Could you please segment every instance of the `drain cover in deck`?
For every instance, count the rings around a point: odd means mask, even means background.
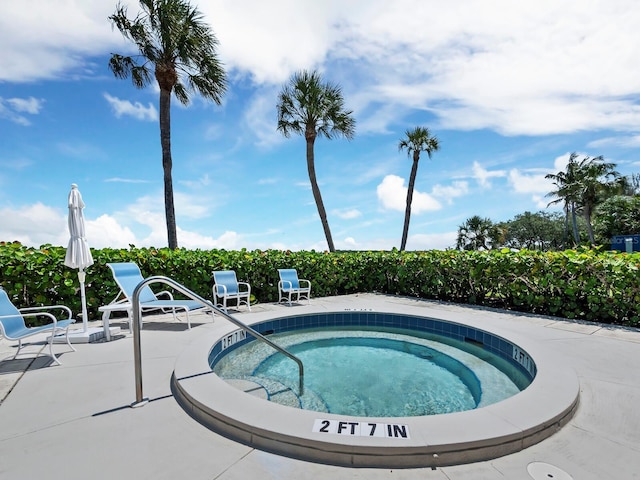
[[[535,480],[573,480],[573,477],[559,468],[553,465],[542,462],[532,462],[527,466],[527,470],[530,476]]]

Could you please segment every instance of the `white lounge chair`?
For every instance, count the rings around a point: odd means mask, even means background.
[[[110,339],[108,324],[111,312],[116,311],[123,311],[127,312],[130,332],[132,331],[133,311],[132,301],[134,290],[144,279],[138,266],[132,262],[125,262],[121,263],[106,263],[112,271],[114,279],[121,290],[112,302],[99,308],[99,311],[103,312],[103,321],[105,328],[105,335]],[[194,300],[174,300],[173,295],[166,290],[155,294],[147,284],[140,292],[139,299],[141,312],[154,310],[171,311],[175,320],[179,320],[175,312],[182,310],[186,312],[187,324],[189,329],[191,328],[189,312],[206,307],[201,302]],[[166,296],[168,299],[160,299],[159,296]]]
[[[17,357],[23,346],[24,339],[40,333],[51,332],[49,339],[49,355],[55,363],[61,364],[60,360],[54,355],[52,348],[54,336],[61,333],[65,333],[67,343],[73,352],[77,350],[70,343],[68,335],[69,326],[76,321],[72,318],[72,312],[68,307],[61,305],[53,306],[29,307],[18,309],[13,305],[4,289],[0,288],[0,335],[10,341],[18,340],[18,347],[13,359]],[[40,326],[28,327],[25,321],[26,317],[45,317],[48,323]],[[66,316],[65,319],[59,320],[50,312],[57,309],[63,311]],[[38,353],[43,350],[44,346]]]
[[[299,302],[301,298],[306,298],[309,304],[310,302],[311,283],[309,280],[299,279],[296,269],[278,269],[279,277],[280,279],[278,284],[279,296],[279,304],[284,298],[291,307],[292,301],[292,296],[296,295],[296,302]]]
[[[245,282],[238,282],[235,271],[231,270],[213,271],[214,284],[213,289],[214,299],[216,306],[221,306],[224,311],[227,312],[227,300],[236,300],[238,309],[243,302],[247,306],[249,311],[251,311],[250,301],[251,291],[251,286]]]

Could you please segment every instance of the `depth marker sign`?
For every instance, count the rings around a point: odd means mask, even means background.
[[[391,424],[351,421],[344,421],[321,419],[315,419],[313,427],[313,433],[321,433],[351,436],[364,436],[388,438],[408,439],[410,438],[408,425],[398,424]]]

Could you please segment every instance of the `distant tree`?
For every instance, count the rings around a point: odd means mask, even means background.
[[[128,18],[126,5],[118,4],[116,12],[108,18],[124,37],[135,44],[140,54],[133,57],[113,53],[108,66],[117,78],[131,78],[135,87],[144,88],[152,82],[152,73],[158,85],[160,91],[159,110],[160,135],[164,176],[164,199],[169,248],[174,249],[178,247],[172,180],[172,164],[170,122],[170,104],[172,92],[183,105],[189,104],[189,92],[193,91],[219,104],[226,89],[226,76],[216,54],[217,41],[212,31],[198,10],[184,0],[139,0],[142,11],[132,20]]]
[[[520,249],[524,248],[534,250],[540,250],[544,251],[553,250],[559,250],[563,248],[565,237],[565,228],[563,215],[559,213],[555,213],[541,212],[533,213],[527,212],[515,216],[512,220],[505,222],[499,225],[506,231],[504,246]]]
[[[546,195],[549,197],[556,197],[554,201],[549,202],[548,206],[562,202],[565,215],[565,231],[568,236],[569,229],[569,220],[571,220],[574,244],[580,244],[580,238],[577,223],[577,214],[578,192],[577,187],[578,170],[577,153],[571,153],[566,169],[555,174],[548,174],[544,177],[551,180],[556,187],[556,189]]]
[[[400,151],[406,150],[408,156],[412,157],[412,166],[408,185],[404,223],[400,251],[404,251],[407,243],[411,211],[411,207],[418,166],[421,152],[426,152],[430,159],[433,152],[438,151],[440,146],[437,137],[432,136],[428,128],[418,126],[413,129],[405,131],[405,137],[400,140],[398,147]]]
[[[621,235],[640,234],[640,196],[633,197],[618,195],[609,198],[597,206],[594,212],[594,230],[598,243],[603,244],[607,244],[614,235]]]
[[[307,168],[314,198],[322,224],[330,252],[334,252],[335,248],[328,222],[326,212],[318,185],[315,170],[314,146],[316,138],[323,137],[331,139],[341,136],[351,140],[355,133],[355,121],[350,110],[345,109],[343,96],[340,86],[323,81],[320,74],[316,71],[301,71],[294,74],[283,88],[278,98],[277,109],[278,118],[277,129],[288,139],[292,133],[304,136],[306,143],[306,152]]]
[[[458,232],[456,248],[462,250],[489,250],[500,245],[501,232],[498,226],[493,223],[489,218],[485,218],[475,215],[466,220],[463,224],[458,227]]]
[[[578,204],[586,222],[588,236],[591,244],[595,244],[595,239],[591,220],[593,211],[597,205],[613,195],[620,193],[624,188],[625,183],[623,177],[615,170],[616,164],[609,162],[605,162],[602,156],[593,158],[587,157],[580,161],[578,166],[577,189]]]
[[[632,194],[635,195],[640,195],[640,173],[634,173],[629,176],[629,182]]]
[[[624,177],[622,182],[624,189],[623,187],[622,195],[633,196],[640,195],[640,173],[634,173]]]

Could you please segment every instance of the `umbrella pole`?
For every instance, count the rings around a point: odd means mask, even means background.
[[[78,277],[80,285],[81,295],[82,312],[83,326],[83,332],[87,333],[88,329],[88,323],[86,302],[85,289],[85,277],[86,275],[82,268],[80,268],[78,273]]]

